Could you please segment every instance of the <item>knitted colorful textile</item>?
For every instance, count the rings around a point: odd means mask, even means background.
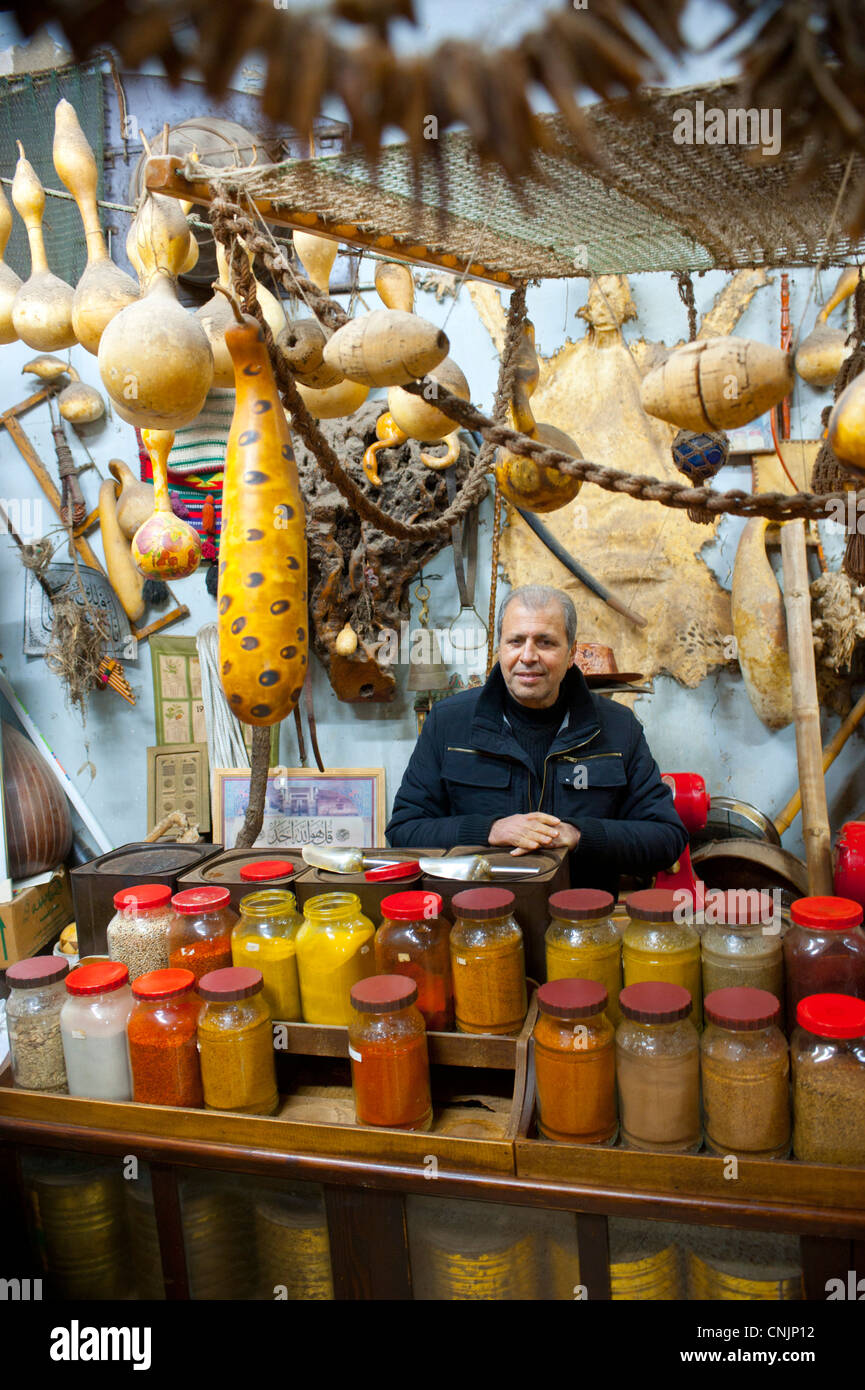
[[[168,463],[168,482],[171,495],[183,504],[189,521],[202,537],[202,555],[204,560],[214,560],[218,554],[226,446],[234,410],[235,394],[231,389],[213,388],[208,395],[201,413],[191,425],[177,430]],[[143,445],[140,432],[136,430],[139,445],[140,475],[143,481],[152,481],[152,468],[149,455]]]

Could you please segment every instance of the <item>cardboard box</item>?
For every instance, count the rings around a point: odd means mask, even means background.
[[[64,867],[59,867],[48,882],[23,890],[9,904],[0,904],[0,969],[36,953],[59,934],[73,919],[73,908],[68,875]]]

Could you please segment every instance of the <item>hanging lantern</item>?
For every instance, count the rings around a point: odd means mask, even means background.
[[[730,449],[729,439],[725,432],[696,432],[680,428],[672,443],[672,456],[675,466],[695,487],[699,487],[713,478],[728,461]],[[715,519],[714,514],[704,508],[689,507],[686,514],[694,522],[709,524]]]

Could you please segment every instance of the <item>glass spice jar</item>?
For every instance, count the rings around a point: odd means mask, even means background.
[[[416,1005],[418,991],[413,981],[401,975],[375,975],[353,985],[350,995],[353,1012],[348,1027],[348,1044],[357,1123],[414,1131],[429,1130],[432,1120],[432,1111],[427,1039],[423,1017]]]
[[[203,1103],[201,1072],[197,1041],[197,1025],[203,1002],[195,992],[196,977],[191,969],[170,968],[138,977],[131,987],[135,1002],[127,1024],[127,1031],[134,1100],[143,1103],[171,1106],[201,1107]]]
[[[415,981],[418,993],[417,1005],[429,1031],[452,1031],[454,1027],[453,983],[449,947],[451,924],[442,917],[443,901],[439,894],[419,891],[407,891],[390,895],[382,900],[381,909],[383,920],[375,935],[375,960],[377,973],[403,975]]]
[[[676,984],[649,981],[625,986],[619,998],[623,1019],[616,1033],[616,1065],[622,1142],[630,1149],[673,1153],[694,1153],[701,1145],[700,1089],[700,1040],[692,1019],[692,1001],[686,988]]]
[[[865,1001],[838,993],[825,993],[808,997],[797,1005],[797,1025],[791,1041],[794,1122],[793,1147],[795,1157],[801,1161],[845,1165],[865,1165]]]
[[[264,982],[264,996],[273,1020],[298,1021],[302,1016],[298,975],[296,937],[303,920],[297,909],[294,894],[288,890],[264,889],[244,896],[240,903],[241,917],[232,930],[231,956],[234,966],[260,969]]]
[[[619,1022],[618,996],[622,986],[622,946],[620,934],[612,918],[614,900],[611,894],[600,890],[574,889],[555,893],[549,897],[550,922],[545,935],[547,981],[563,978],[578,978],[595,980],[604,985],[608,995],[607,1013],[614,1026]]]
[[[360,900],[356,893],[332,892],[309,899],[304,906],[304,918],[296,938],[297,962],[303,1020],[314,1023],[344,1025],[350,1023],[352,1012],[350,993],[352,986],[375,972],[374,941],[375,927],[361,911]]]
[[[626,986],[646,981],[654,981],[679,985],[687,990],[692,1000],[692,1021],[698,1029],[702,1027],[702,999],[700,938],[690,922],[692,911],[690,906],[683,906],[677,894],[670,890],[650,889],[631,894],[625,902],[629,917],[623,937],[623,973]]]
[[[513,914],[514,894],[507,889],[480,888],[461,891],[453,897],[451,907],[456,918],[449,938],[454,985],[456,1026],[460,1032],[507,1034],[518,1032],[525,1019],[527,1004],[523,934]]]
[[[101,1100],[128,1101],[133,1097],[127,1042],[127,1022],[133,1003],[127,966],[121,962],[109,962],[78,967],[67,976],[65,982],[67,998],[61,1010],[60,1023],[69,1095]]]
[[[15,1087],[38,1091],[67,1092],[67,1081],[60,1025],[60,1014],[66,998],[65,979],[68,972],[67,962],[54,956],[41,956],[23,960],[6,967],[6,980],[11,990],[5,1006],[13,1077]]]
[[[706,1028],[701,1041],[701,1074],[706,1148],[718,1154],[757,1158],[783,1158],[789,1154],[791,1133],[789,1093],[789,1063],[787,1041],[777,1025],[781,1007],[776,996],[766,991],[744,986],[711,991],[704,1000]]]
[[[205,885],[184,890],[174,895],[171,904],[175,917],[169,931],[169,968],[190,970],[196,982],[211,971],[232,965],[231,932],[239,918],[230,906],[230,891],[226,887]]]
[[[280,1104],[276,1082],[272,1022],[263,994],[263,979],[259,969],[230,967],[205,975],[197,986],[205,1004],[197,1024],[204,1103],[206,1108],[272,1115]]]
[[[797,1006],[802,999],[814,994],[839,993],[865,1000],[865,937],[861,925],[863,914],[862,906],[850,899],[828,896],[798,898],[790,907],[791,927],[784,937],[783,948],[786,977],[787,1024],[792,1028],[797,1017]]]
[[[109,955],[112,961],[119,961],[127,966],[130,980],[155,970],[168,968],[168,948],[169,934],[175,923],[175,916],[171,909],[171,888],[161,884],[142,884],[119,891],[114,897],[115,915],[108,924],[106,934]]]
[[[704,929],[701,938],[703,996],[717,990],[742,987],[766,991],[782,1002],[784,985],[783,951],[780,922],[775,922],[773,901],[769,894],[755,890],[711,890],[706,894],[703,912]],[[783,1027],[783,1009],[779,1013],[778,1025]]]
[[[615,1083],[615,1032],[607,1015],[608,993],[601,982],[588,979],[561,978],[544,984],[537,991],[538,1017],[533,1031],[539,1131],[546,1139],[580,1143],[604,1143],[614,1138],[617,1127]]]

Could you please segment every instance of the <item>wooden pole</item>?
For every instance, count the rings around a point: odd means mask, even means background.
[[[865,715],[865,696],[864,694],[850,711],[823,752],[823,773],[825,773],[834,761],[850,736]],[[801,807],[801,794],[798,790],[775,819],[774,824],[779,835],[783,834],[798,814]]]
[[[833,895],[833,882],[830,831],[822,763],[823,757],[811,618],[811,611],[804,521],[795,520],[782,525],[781,536],[787,629],[803,827],[810,895]]]

